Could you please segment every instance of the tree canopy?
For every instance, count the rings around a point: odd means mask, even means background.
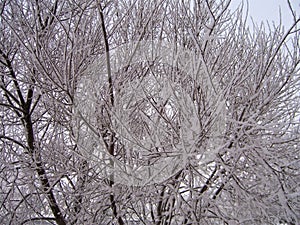
[[[9,0],[0,2],[0,156],[0,224],[148,224],[300,224],[300,188],[299,134],[300,43],[299,18],[291,7],[294,22],[291,27],[263,24],[250,29],[247,25],[242,6],[233,12],[229,7],[231,1],[205,0],[182,1],[170,0],[103,0],[67,1],[49,0]]]

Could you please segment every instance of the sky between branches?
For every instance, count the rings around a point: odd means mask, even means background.
[[[277,25],[278,25],[280,21],[280,16],[279,12],[281,11],[282,22],[285,27],[286,28],[290,26],[293,22],[293,17],[292,19],[291,13],[288,6],[287,0],[248,0],[249,6],[249,16],[252,17],[254,22],[258,24],[262,22],[266,22],[267,20],[270,22],[274,21],[276,26]],[[300,1],[298,0],[290,0],[291,4],[296,12],[296,13],[299,17],[300,11]],[[231,8],[234,9],[240,4],[244,1],[246,4],[246,0],[232,0],[232,3]],[[248,24],[251,25],[252,23],[251,21],[249,17]]]

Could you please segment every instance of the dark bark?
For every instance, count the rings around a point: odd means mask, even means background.
[[[7,54],[0,50],[0,55],[4,58],[5,62],[5,66],[8,68],[10,77],[12,79],[17,96],[7,90],[4,86],[0,88],[4,91],[7,100],[13,109],[16,107],[11,100],[12,99],[21,109],[22,114],[17,110],[17,115],[21,120],[24,126],[26,134],[26,142],[27,146],[24,145],[26,152],[30,154],[33,165],[37,174],[43,190],[46,196],[51,210],[55,218],[56,223],[59,225],[66,225],[66,222],[62,214],[53,192],[52,187],[47,176],[46,171],[43,166],[42,161],[40,149],[38,149],[36,143],[34,133],[33,125],[31,115],[32,117],[32,103],[34,91],[34,79],[33,82],[29,87],[27,91],[27,96],[25,101],[25,99],[13,68],[12,63]]]

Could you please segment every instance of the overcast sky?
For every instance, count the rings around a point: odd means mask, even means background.
[[[273,21],[277,24],[279,24],[279,10],[281,7],[282,16],[282,20],[285,27],[289,26],[291,25],[293,20],[292,19],[290,11],[288,7],[287,0],[248,0],[249,4],[249,15],[253,18],[254,22],[259,23],[262,21],[267,21],[265,20]],[[298,17],[300,14],[300,0],[290,0],[294,8],[297,12]],[[237,7],[237,5],[241,3],[244,0],[232,0],[232,8]]]

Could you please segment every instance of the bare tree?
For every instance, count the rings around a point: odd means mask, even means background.
[[[247,27],[241,8],[234,12],[229,11],[230,1],[201,0],[187,1],[160,0],[154,1],[137,0],[123,1],[52,1],[13,0],[1,2],[0,35],[0,73],[1,77],[0,112],[1,119],[0,140],[1,150],[0,223],[5,224],[160,224],[300,224],[299,186],[299,53],[299,19],[293,11],[294,24],[290,27],[262,25],[251,30]]]

